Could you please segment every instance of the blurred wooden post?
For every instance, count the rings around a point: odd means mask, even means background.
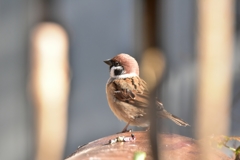
[[[199,71],[198,84],[197,113],[196,129],[195,133],[198,138],[205,138],[210,136],[213,134],[228,134],[229,125],[231,88],[232,74],[232,64],[233,42],[233,15],[234,9],[233,4],[233,0],[198,0],[198,48],[198,73]],[[203,159],[207,159],[207,152],[209,149],[207,144],[201,144],[203,152],[205,153]]]
[[[157,8],[158,4],[162,1],[152,0],[145,0],[145,11],[144,20],[145,34],[143,39],[144,43],[145,50],[143,54],[142,55],[142,59],[140,68],[141,72],[141,77],[147,82],[150,94],[149,98],[150,104],[149,114],[151,115],[150,120],[150,130],[149,135],[151,146],[153,157],[153,159],[159,159],[160,155],[161,155],[161,151],[158,144],[157,129],[157,121],[155,101],[156,93],[159,86],[162,74],[164,70],[165,64],[164,58],[161,52],[158,47],[159,47],[157,42],[158,30],[157,19],[159,15],[157,15]]]
[[[36,140],[37,149],[36,160],[58,160],[62,159],[64,148],[67,129],[67,116],[68,94],[69,90],[68,59],[68,39],[67,35],[65,31],[60,25],[53,23],[40,23],[33,31],[31,37],[32,42],[31,65],[31,90],[33,94],[34,102],[36,109],[36,135],[37,133]]]

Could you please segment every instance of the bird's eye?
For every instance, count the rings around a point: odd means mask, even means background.
[[[117,62],[115,62],[115,66],[119,66],[119,63]]]

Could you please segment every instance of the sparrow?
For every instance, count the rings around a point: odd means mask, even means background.
[[[110,108],[117,118],[127,123],[122,132],[126,132],[129,125],[141,127],[148,127],[150,122],[148,110],[149,110],[149,91],[147,85],[145,81],[139,77],[139,67],[137,62],[134,58],[127,54],[121,53],[111,59],[108,59],[104,61],[108,66],[109,64],[110,77],[107,82],[106,87],[106,94],[108,103]],[[168,118],[177,124],[177,125],[186,127],[190,125],[181,119],[165,110],[162,103],[156,99],[156,103],[157,117],[161,117]]]

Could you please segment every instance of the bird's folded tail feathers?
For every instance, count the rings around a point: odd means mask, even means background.
[[[185,126],[190,126],[188,123],[176,116],[172,114],[165,110],[162,103],[158,101],[157,104],[158,102],[158,116],[161,117],[168,118],[177,124],[177,125],[187,127]]]
[[[190,126],[190,125],[181,119],[176,116],[171,114],[170,116],[167,116],[167,118],[171,119],[171,120],[177,124],[177,125],[187,127],[185,126]]]

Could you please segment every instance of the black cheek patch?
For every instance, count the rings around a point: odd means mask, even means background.
[[[114,69],[114,75],[121,75],[122,74],[122,70],[120,70],[116,69],[115,71]]]

